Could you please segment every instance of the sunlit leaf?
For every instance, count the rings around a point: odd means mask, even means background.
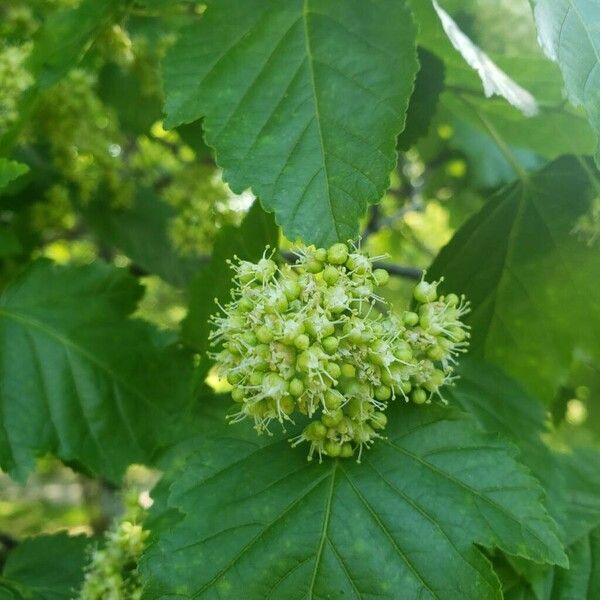
[[[276,2],[229,0],[209,3],[204,15],[183,32],[164,63],[167,125],[172,127],[203,117],[207,143],[216,149],[217,162],[224,170],[224,178],[236,193],[250,187],[267,210],[274,211],[288,238],[323,244],[355,237],[368,204],[379,200],[388,186],[389,174],[395,164],[395,139],[404,126],[405,114],[417,69],[415,31],[405,0],[300,1]]]

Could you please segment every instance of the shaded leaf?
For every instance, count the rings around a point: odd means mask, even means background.
[[[538,108],[536,100],[530,93],[515,82],[492,61],[487,54],[478,47],[463,33],[449,14],[440,7],[436,0],[432,0],[433,6],[439,17],[443,27],[452,44],[460,53],[466,62],[479,74],[486,97],[497,95],[504,97],[508,102],[517,108],[526,116],[532,116],[538,113]]]
[[[36,39],[33,50],[28,62],[28,68],[36,78],[36,87],[45,88],[55,83],[65,75],[70,69],[78,63],[94,42],[96,38],[116,17],[129,3],[118,0],[83,0],[76,9],[66,8],[51,14],[45,22]]]
[[[147,461],[166,433],[168,426],[188,404],[191,391],[191,366],[187,356],[177,349],[166,347],[154,329],[144,322],[126,319],[134,310],[142,288],[123,271],[98,263],[82,267],[58,267],[44,260],[34,263],[1,294],[0,302],[0,460],[4,469],[21,478],[30,470],[37,456],[50,452],[65,461],[116,480],[129,463]]]
[[[555,577],[550,600],[571,600],[592,599],[600,597],[600,526],[574,544],[569,549],[570,569],[555,569]]]
[[[90,542],[89,538],[82,536],[71,537],[64,533],[30,538],[22,541],[9,554],[0,579],[0,598],[14,600],[71,600],[83,581],[83,571],[87,557],[86,550]]]
[[[433,54],[424,48],[418,48],[418,55],[420,68],[415,81],[415,87],[410,99],[406,117],[406,126],[398,139],[398,149],[407,151],[418,139],[427,134],[432,119],[436,111],[440,94],[444,87],[444,63]]]
[[[379,201],[389,183],[389,174],[396,162],[395,141],[404,125],[406,110],[417,68],[415,32],[409,10],[403,0],[350,0],[341,4],[335,0],[275,2],[228,0],[209,3],[204,16],[184,31],[164,62],[167,126],[172,127],[204,117],[207,144],[216,149],[217,161],[224,170],[224,178],[236,193],[250,187],[268,211],[274,212],[287,237],[321,245],[357,236],[359,218],[365,214],[369,202]]]
[[[200,598],[227,595],[251,600],[268,597],[336,598],[397,597],[400,590],[403,598],[487,599],[501,597],[498,583],[490,565],[473,543],[503,549],[538,561],[566,563],[552,523],[541,506],[537,485],[518,465],[505,444],[476,430],[470,420],[454,411],[432,407],[425,409],[396,404],[390,411],[389,435],[363,456],[363,463],[326,460],[322,465],[305,462],[305,450],[291,450],[285,437],[258,439],[250,428],[221,426],[205,438],[171,487],[169,505],[186,515],[169,531],[163,531],[142,560],[142,571],[147,584],[145,598]]]
[[[111,209],[108,201],[97,200],[81,208],[82,213],[92,229],[102,241],[121,250],[137,265],[149,273],[158,275],[173,286],[186,287],[204,263],[199,257],[182,257],[175,250],[168,234],[168,225],[170,220],[177,212],[152,190],[145,188],[138,188],[134,197],[132,206],[117,210]]]
[[[592,195],[586,171],[573,159],[562,159],[551,164],[542,171],[499,192],[457,232],[435,261],[430,272],[431,277],[445,276],[444,287],[466,294],[474,306],[468,320],[472,328],[472,351],[494,362],[521,381],[540,398],[550,401],[557,386],[566,378],[574,351],[579,349],[598,359],[600,352],[598,333],[600,326],[600,289],[595,283],[600,277],[600,264],[595,250],[572,232],[577,220],[589,210]]]
[[[540,44],[548,56],[559,64],[565,83],[567,94],[572,103],[577,106],[583,106],[596,133],[600,134],[600,5],[595,0],[534,0],[534,13],[538,31]],[[600,149],[595,157],[600,166]]]

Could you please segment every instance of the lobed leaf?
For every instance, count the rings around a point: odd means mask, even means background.
[[[541,562],[567,565],[554,525],[540,504],[537,483],[519,467],[506,444],[478,431],[469,419],[452,410],[395,405],[391,412],[388,436],[363,456],[363,463],[327,460],[322,464],[306,463],[304,450],[290,451],[287,440],[279,435],[262,441],[243,426],[227,431],[224,424],[207,436],[171,486],[169,505],[184,515],[170,531],[161,531],[142,560],[146,599],[172,597],[185,598],[224,597],[256,599],[263,598],[370,598],[381,597],[465,599],[501,598],[500,586],[489,564],[474,544],[495,547]]]
[[[396,162],[395,141],[403,126],[417,68],[415,30],[405,0],[348,0],[342,4],[333,0],[291,0],[287,2],[265,2],[261,0],[209,1],[205,14],[184,31],[164,62],[166,125],[171,127],[203,118],[207,143],[214,148],[225,179],[236,193],[250,187],[267,210],[274,212],[287,237],[323,245],[357,236],[359,219],[365,214],[368,203],[379,201],[389,183],[389,174]]]
[[[80,267],[59,267],[46,261],[36,261],[0,295],[0,464],[19,479],[24,477],[33,465],[35,457],[50,452],[68,462],[116,481],[129,463],[147,461],[164,436],[175,414],[188,406],[191,393],[191,363],[181,351],[166,346],[153,328],[145,323],[128,319],[141,293],[141,287],[123,271],[98,263]]]
[[[600,276],[600,266],[595,249],[573,231],[577,221],[591,209],[592,187],[586,169],[573,159],[560,159],[534,175],[500,191],[458,231],[433,264],[429,277],[445,276],[445,288],[465,293],[472,303],[473,309],[467,320],[472,327],[472,351],[498,365],[521,381],[540,398],[550,401],[557,385],[566,378],[573,353],[578,349],[597,359],[600,355],[599,339],[596,333],[600,327],[600,290],[595,283]]]

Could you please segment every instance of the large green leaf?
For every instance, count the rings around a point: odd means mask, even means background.
[[[0,598],[14,600],[71,600],[83,580],[83,571],[86,559],[86,549],[90,541],[86,536],[71,537],[64,533],[30,538],[21,542],[9,554],[0,579]]]
[[[141,287],[123,271],[98,263],[82,267],[58,267],[46,261],[37,261],[4,291],[0,298],[0,458],[1,466],[21,478],[29,471],[36,456],[51,452],[62,459],[116,480],[128,464],[147,460],[166,433],[169,424],[188,403],[191,387],[191,366],[187,357],[175,348],[165,347],[161,338],[148,324],[128,319],[141,293]]]
[[[466,294],[473,304],[469,322],[472,327],[472,351],[494,362],[523,382],[542,399],[551,400],[555,387],[566,378],[574,351],[579,349],[598,359],[600,355],[600,288],[595,284],[600,278],[600,264],[596,250],[573,233],[574,224],[590,209],[591,186],[585,170],[574,159],[563,159],[553,163],[540,172],[501,191],[461,228],[435,261],[429,277],[445,276],[444,287]]]
[[[534,11],[541,46],[549,57],[559,63],[569,98],[575,105],[582,105],[586,109],[590,122],[599,136],[600,134],[600,5],[596,0],[534,0]],[[597,160],[600,164],[600,150],[597,155]]]
[[[223,305],[230,300],[230,292],[233,273],[226,261],[232,259],[236,256],[243,260],[257,261],[265,251],[267,244],[273,249],[278,246],[278,230],[271,215],[266,214],[261,208],[258,202],[255,202],[240,227],[226,226],[219,231],[215,240],[211,262],[202,267],[192,282],[190,288],[189,312],[182,326],[182,338],[193,347],[203,353],[209,348],[208,337],[211,327],[208,317],[218,311],[215,298]]]
[[[267,210],[274,212],[287,237],[322,244],[354,237],[369,202],[379,201],[389,183],[389,174],[396,162],[395,141],[404,125],[405,115],[417,68],[415,30],[405,0],[289,0],[285,2],[266,2],[262,0],[224,0],[209,2],[205,15],[183,32],[164,63],[167,123],[171,127],[203,117],[207,143],[214,147],[225,179],[237,193],[250,186]]]
[[[433,407],[422,409],[398,403],[391,409],[388,436],[363,456],[363,462],[326,460],[323,464],[305,462],[305,449],[291,450],[285,436],[258,439],[250,427],[222,425],[205,437],[171,486],[169,505],[186,515],[168,531],[161,531],[141,562],[146,584],[145,598],[282,598],[405,598],[484,599],[501,597],[497,579],[475,543],[544,562],[566,564],[553,524],[540,504],[538,486],[515,461],[511,450],[494,436],[480,433],[469,419],[453,410]]]

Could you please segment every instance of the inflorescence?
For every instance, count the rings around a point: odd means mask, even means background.
[[[384,269],[374,268],[374,261],[353,244],[336,243],[329,248],[302,247],[295,252],[297,263],[279,267],[267,249],[257,264],[237,259],[229,264],[235,273],[231,302],[221,308],[223,314],[213,316],[212,343],[221,347],[214,355],[219,372],[232,386],[231,396],[239,410],[228,417],[234,423],[250,417],[258,433],[268,432],[272,422],[291,423],[297,412],[311,419],[299,436],[291,440],[294,446],[305,441],[310,444],[309,461],[314,455],[349,458],[358,450],[359,462],[363,449],[381,437],[387,423],[385,411],[391,400],[398,399],[419,404],[429,403],[436,396],[443,400],[439,388],[452,380],[457,355],[468,347],[469,332],[460,318],[469,311],[468,302],[454,294],[438,296],[437,283],[422,281],[414,289],[415,309],[396,315],[376,290],[388,283],[389,275]]]

